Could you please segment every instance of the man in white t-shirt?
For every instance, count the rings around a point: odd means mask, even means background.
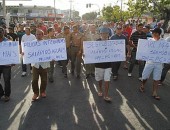
[[[30,27],[29,29],[28,26],[25,30],[25,33],[27,33],[23,35],[21,41],[22,42],[26,42],[35,40],[37,38],[32,34],[31,33]],[[22,77],[26,76],[27,70],[27,65],[25,64],[23,64],[23,59],[22,61],[22,72],[21,77]],[[30,71],[31,69],[31,64],[30,66]],[[21,44],[22,44],[22,43],[21,42]]]
[[[139,92],[144,92],[145,90],[145,86],[147,79],[149,79],[151,73],[153,73],[153,81],[154,79],[153,84],[152,95],[154,99],[159,100],[160,100],[160,98],[157,93],[158,89],[158,85],[160,78],[161,80],[161,75],[163,67],[163,64],[158,62],[148,61],[147,60],[142,74],[142,83],[139,89],[141,91]],[[152,36],[153,38],[149,40],[156,41],[160,41],[164,39],[161,39],[161,29],[159,28],[155,28],[152,32]]]

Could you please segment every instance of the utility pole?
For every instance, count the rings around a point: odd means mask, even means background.
[[[70,17],[69,18],[71,22],[72,16],[72,2],[74,1],[70,0],[69,3],[70,1]]]
[[[55,18],[54,22],[56,19],[56,10],[55,5],[56,1],[54,0],[54,10]]]
[[[122,1],[124,0],[121,0],[121,22],[123,20],[122,15]]]
[[[5,19],[6,15],[6,9],[5,0],[3,0],[3,16]]]

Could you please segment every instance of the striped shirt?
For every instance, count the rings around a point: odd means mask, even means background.
[[[140,32],[136,31],[131,35],[130,39],[133,43],[133,44],[137,46],[138,44],[138,40],[141,39],[147,39],[146,33],[142,32],[138,33]],[[135,48],[131,51],[136,51],[136,48]]]

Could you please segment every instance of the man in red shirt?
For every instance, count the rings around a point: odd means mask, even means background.
[[[45,25],[43,25],[43,22],[40,22],[38,25],[38,29],[42,30],[44,33],[44,35],[47,35],[47,29]]]

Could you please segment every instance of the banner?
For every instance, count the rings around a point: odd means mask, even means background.
[[[108,62],[121,61],[125,61],[125,40],[107,40],[105,41],[85,41],[83,42],[84,58],[84,63],[86,64],[95,63]]]
[[[165,40],[153,41],[151,40],[139,39],[138,44],[136,58],[138,60],[149,61],[161,63],[170,63],[170,42],[168,42]]]
[[[19,52],[19,43],[16,41],[2,41],[4,42],[0,42],[0,65],[5,65],[14,64],[18,64],[20,63]]]
[[[30,63],[45,62],[55,60],[57,61],[62,60],[66,60],[67,58],[66,46],[65,39],[61,38],[59,39],[52,39],[37,41],[37,40],[29,42],[26,42],[22,43],[22,49],[24,53],[23,58],[23,63],[26,64]]]

